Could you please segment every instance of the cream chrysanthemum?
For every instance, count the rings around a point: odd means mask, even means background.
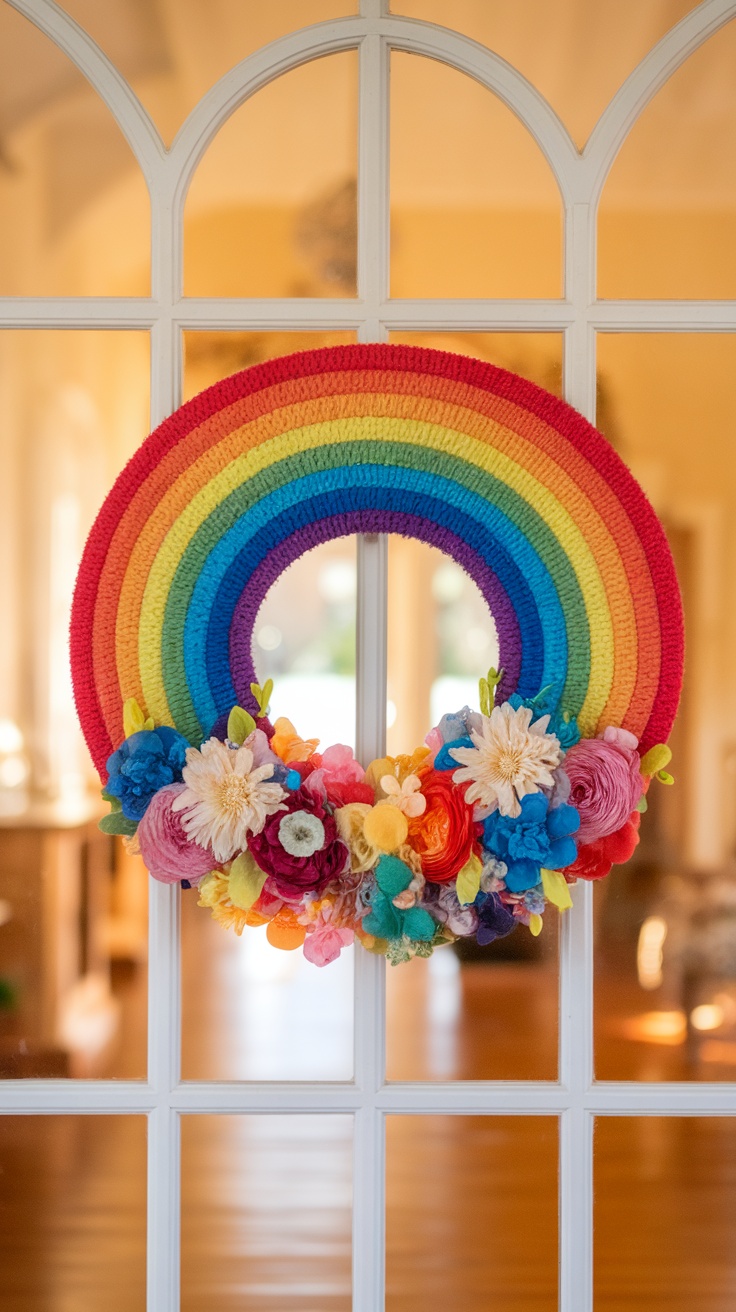
[[[471,731],[472,748],[450,748],[450,755],[463,767],[452,774],[456,784],[470,783],[465,795],[467,802],[498,810],[501,814],[513,817],[520,815],[520,799],[526,795],[554,785],[552,770],[559,764],[561,757],[560,743],[555,735],[545,733],[550,717],[545,715],[531,725],[532,711],[527,707],[512,708],[507,702],[493,708],[491,717],[483,717],[482,733]]]
[[[273,764],[267,763],[253,770],[253,754],[248,747],[231,748],[213,737],[199,749],[187,749],[183,778],[186,788],[173,802],[173,810],[183,812],[182,824],[188,836],[201,846],[210,849],[218,862],[227,861],[246,848],[248,834],[260,833],[268,817],[284,808],[285,791],[278,783],[265,783],[273,774]]]

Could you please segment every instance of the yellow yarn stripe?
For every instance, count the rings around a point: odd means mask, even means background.
[[[381,438],[449,452],[492,473],[534,506],[563,548],[578,579],[590,623],[591,647],[591,672],[588,690],[579,718],[582,733],[594,733],[612,688],[614,667],[614,634],[605,587],[585,537],[559,498],[495,445],[496,436],[502,440],[508,431],[485,420],[483,442],[452,429],[410,419],[354,415],[277,434],[242,454],[245,432],[251,425],[230,433],[223,443],[208,452],[180,475],[186,487],[201,481],[201,475],[217,468],[232,450],[242,452],[211,477],[177,516],[153,562],[146,583],[138,632],[138,655],[143,703],[156,722],[172,722],[162,678],[161,634],[165,603],[177,566],[189,542],[208,515],[243,481],[276,461],[321,445]],[[621,657],[621,673],[629,663],[636,667],[636,640],[632,617],[632,646]],[[125,580],[140,570],[143,561],[132,552]],[[118,647],[118,668],[122,682],[130,683],[130,667],[126,672]],[[118,628],[126,626],[125,608],[121,596]],[[164,500],[153,513],[166,515]],[[563,472],[556,466],[558,482],[562,483]],[[495,429],[491,446],[489,428]]]

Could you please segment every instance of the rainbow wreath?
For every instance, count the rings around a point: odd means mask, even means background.
[[[488,944],[523,923],[538,935],[547,903],[564,910],[576,879],[597,879],[632,855],[651,777],[670,783],[666,742],[678,704],[683,666],[683,627],[678,585],[664,531],[641,489],[606,440],[569,406],[521,378],[473,359],[426,349],[376,345],[314,350],[267,362],[223,380],[178,410],[149,436],[120,475],[92,527],[79,572],[72,614],[72,671],[80,721],[112,810],[100,827],[134,840],[154,878],[198,888],[199,900],[227,928],[266,925],[269,941],[323,966],[356,938],[396,964],[463,936]],[[376,531],[414,537],[442,549],[476,581],[495,619],[502,667],[480,680],[479,706],[446,714],[413,754],[360,765],[348,747],[302,740],[288,719],[268,719],[272,685],[258,686],[250,652],[253,626],[266,591],[291,562],[322,541]]]

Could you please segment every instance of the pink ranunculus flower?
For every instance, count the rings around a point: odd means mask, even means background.
[[[365,770],[355,758],[351,747],[340,744],[328,748],[321,754],[318,767],[305,777],[303,784],[303,789],[317,799],[326,800],[335,807],[341,807],[353,802],[365,802],[372,805],[374,800],[374,791],[371,786],[365,783]]]
[[[570,781],[569,804],[579,810],[580,826],[576,839],[582,844],[588,844],[618,831],[635,809],[643,791],[637,739],[625,730],[605,729],[601,737],[594,739],[583,739],[567,751],[562,768]]]
[[[138,827],[137,836],[141,855],[150,874],[160,882],[171,883],[186,880],[193,884],[216,868],[217,862],[211,853],[188,837],[182,822],[182,814],[172,810],[173,803],[186,789],[185,783],[175,783],[163,787],[154,794]]]
[[[305,958],[317,966],[327,965],[338,958],[343,948],[354,942],[354,930],[335,926],[326,914],[322,911],[319,916],[307,926],[307,934],[302,948]]]

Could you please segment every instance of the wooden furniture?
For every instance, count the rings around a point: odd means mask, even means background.
[[[0,897],[4,910],[0,931],[0,978],[4,1005],[0,1006],[0,1076],[54,1076],[83,1072],[116,1025],[115,1005],[109,991],[109,958],[105,937],[115,859],[114,840],[97,829],[97,812],[87,808],[70,812],[47,806],[30,808],[24,815],[0,818]]]

